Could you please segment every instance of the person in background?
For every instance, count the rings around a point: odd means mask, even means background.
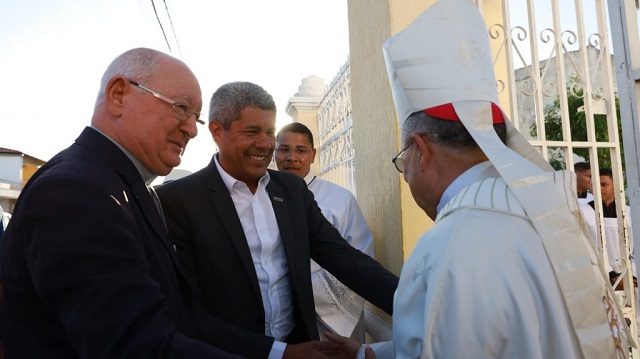
[[[1,322],[5,353],[7,358],[240,358],[205,343],[221,340],[238,332],[237,328],[223,327],[194,303],[152,191],[148,186],[157,175],[165,175],[181,162],[181,156],[190,139],[196,136],[202,100],[200,87],[193,73],[183,62],[168,55],[151,49],[135,48],[116,57],[107,68],[102,78],[90,126],[85,128],[73,144],[53,157],[33,175],[19,196],[10,224],[5,233],[1,259],[3,285]]]
[[[354,195],[348,190],[338,185],[315,176],[310,169],[316,155],[312,132],[304,124],[293,122],[281,128],[276,137],[276,148],[274,156],[278,170],[293,174],[304,179],[318,204],[323,214],[348,242],[353,247],[372,257],[374,256],[373,237]],[[328,331],[363,342],[365,338],[364,311],[364,299],[352,291],[312,260],[311,269],[314,302],[316,310],[318,329],[321,339],[324,339],[323,332]]]
[[[371,345],[379,358],[623,358],[629,355],[628,331],[609,285],[599,267],[597,258],[577,217],[574,173],[567,171],[556,172],[513,126],[500,108],[487,29],[477,6],[470,0],[440,0],[428,8],[405,29],[385,42],[383,49],[400,128],[401,150],[392,160],[409,186],[415,201],[434,222],[433,227],[423,234],[403,266],[394,304],[392,341]],[[361,356],[363,345],[327,332],[326,337],[342,345],[350,357]]]
[[[591,202],[593,200],[593,196],[591,192],[591,181],[592,177],[590,165],[588,162],[579,162],[574,164],[574,171],[576,175],[577,195],[579,204]]]
[[[212,94],[209,110],[209,129],[219,149],[208,166],[188,176],[162,185],[158,189],[170,233],[176,242],[177,252],[202,301],[203,306],[213,315],[239,327],[264,336],[260,342],[237,340],[226,345],[250,348],[252,357],[277,358],[324,356],[314,340],[318,339],[310,271],[311,258],[346,285],[373,304],[390,313],[398,278],[370,257],[349,245],[324,216],[303,179],[291,174],[268,169],[275,147],[276,106],[271,95],[258,85],[248,82],[231,82],[221,86]]]
[[[603,224],[606,240],[606,267],[608,271],[610,280],[612,285],[617,281],[626,266],[627,261],[622,261],[618,228],[617,213],[615,198],[615,192],[612,169],[607,168],[600,168],[599,175],[603,220]],[[600,243],[597,238],[597,229],[595,207],[595,201],[592,200],[586,204],[582,204],[580,207],[581,212],[589,230],[592,242],[596,250],[600,250]],[[636,265],[635,261],[631,221],[630,220],[630,207],[624,204],[624,208],[627,220],[629,237],[629,259],[632,265],[633,274],[636,273]],[[621,281],[616,285],[616,289],[624,289],[623,282]],[[637,286],[637,281],[635,274],[632,282]]]

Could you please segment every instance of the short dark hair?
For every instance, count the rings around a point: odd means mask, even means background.
[[[272,97],[268,92],[258,85],[250,82],[233,82],[222,85],[218,88],[211,97],[209,111],[209,121],[214,120],[220,122],[225,130],[229,130],[232,122],[239,119],[241,111],[245,108],[250,107],[265,111],[271,111],[276,112],[276,106]]]
[[[574,172],[579,173],[581,173],[587,170],[590,170],[590,163],[588,162],[579,162],[574,164]]]
[[[281,128],[278,133],[276,139],[279,140],[279,138],[282,133],[289,132],[303,134],[307,136],[312,148],[316,148],[314,146],[313,135],[309,128],[305,125],[301,123],[297,122],[293,122],[286,125]]]
[[[599,175],[602,176],[607,176],[613,179],[613,177],[612,170],[609,168],[600,168],[599,171]]]
[[[436,144],[453,148],[470,148],[479,147],[461,121],[448,120],[442,119],[428,115],[422,111],[417,111],[410,115],[403,124],[401,131],[404,146],[408,144],[410,136],[414,133],[424,134],[430,138]],[[505,122],[493,125],[497,135],[504,144],[506,144],[506,127]]]

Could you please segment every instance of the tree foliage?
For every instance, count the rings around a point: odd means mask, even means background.
[[[568,87],[567,89],[569,122],[571,138],[566,140],[577,141],[587,141],[587,133],[586,116],[584,110],[584,98],[582,89],[576,90],[574,96]],[[559,99],[556,99],[553,104],[545,106],[544,112],[545,118],[545,135],[547,141],[563,141],[562,121],[561,116]],[[600,142],[609,142],[609,135],[606,115],[596,114],[594,117],[595,141]],[[556,170],[566,168],[565,155],[565,151],[558,149],[550,149],[549,154],[549,162]],[[600,168],[611,168],[611,151],[607,148],[601,148],[597,150],[598,162]],[[618,139],[621,141],[622,131],[620,116],[618,96],[615,96],[615,102],[618,125]],[[580,156],[591,162],[588,148],[575,148],[574,146],[573,150],[575,154]],[[537,126],[535,122],[530,127],[530,133],[535,139],[538,135]],[[620,144],[620,153],[624,171],[624,155],[622,141]]]

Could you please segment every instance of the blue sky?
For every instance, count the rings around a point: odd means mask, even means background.
[[[7,147],[46,160],[62,149],[68,147],[89,122],[102,73],[115,56],[133,47],[149,47],[170,53],[149,0],[0,0],[0,147]],[[156,0],[156,6],[175,56],[185,61],[199,78],[202,89],[205,115],[209,97],[218,86],[230,81],[244,80],[258,83],[273,95],[278,107],[278,126],[291,121],[284,111],[288,99],[296,93],[304,77],[316,75],[330,82],[348,58],[347,1],[339,0],[223,0],[166,0],[172,19],[181,52],[173,36],[162,1]],[[179,168],[195,171],[208,163],[214,150],[213,141],[206,127],[201,127],[198,135],[189,145]]]

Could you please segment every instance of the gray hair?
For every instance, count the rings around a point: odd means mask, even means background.
[[[276,112],[276,105],[271,95],[260,86],[250,82],[232,82],[223,85],[217,89],[211,97],[209,109],[209,121],[218,121],[225,130],[229,130],[232,122],[240,119],[240,112],[247,107],[251,107],[266,111],[272,111]]]
[[[409,143],[411,135],[416,133],[428,136],[430,140],[439,145],[459,149],[465,149],[478,148],[477,144],[461,121],[457,121],[445,120],[430,116],[422,111],[418,111],[410,115],[403,124],[401,130],[401,138],[403,142],[403,147]],[[504,123],[492,125],[501,141],[506,144],[506,125]]]
[[[159,59],[166,55],[162,52],[146,48],[136,48],[125,52],[114,59],[108,67],[102,77],[99,90],[94,108],[94,110],[101,106],[105,100],[105,93],[108,82],[115,77],[122,76],[130,79],[134,79],[139,82],[144,82],[155,74]]]

